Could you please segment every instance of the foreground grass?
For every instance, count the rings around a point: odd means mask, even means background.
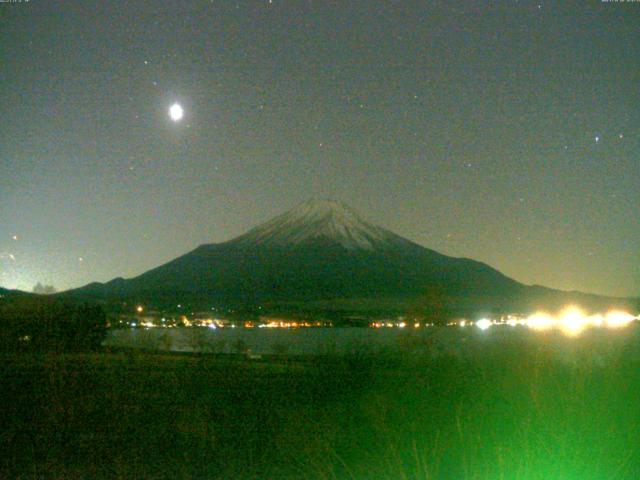
[[[202,356],[119,353],[115,354],[3,356],[0,368],[1,478],[68,478],[391,479],[564,479],[635,479],[640,471],[640,358],[630,340],[621,343],[605,360],[592,361],[588,343],[581,344],[583,361],[561,362],[544,343],[489,345],[462,360],[456,357],[418,358],[395,354],[371,356],[360,354],[298,362],[280,358],[278,362],[250,362]]]

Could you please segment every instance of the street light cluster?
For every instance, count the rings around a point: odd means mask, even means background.
[[[568,336],[576,336],[586,329],[594,327],[603,327],[611,329],[623,328],[640,318],[624,311],[618,310],[612,310],[604,314],[587,314],[579,308],[574,306],[568,306],[556,315],[552,315],[544,312],[538,312],[525,318],[509,317],[505,319],[495,320],[483,318],[475,322],[460,321],[458,325],[463,326],[473,324],[481,330],[486,330],[494,325],[523,326],[539,331],[558,329]]]

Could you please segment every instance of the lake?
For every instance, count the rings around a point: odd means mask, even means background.
[[[484,331],[472,326],[465,327],[389,328],[299,328],[295,329],[269,328],[224,328],[212,329],[204,327],[186,328],[116,329],[108,331],[104,346],[181,352],[232,353],[249,352],[259,355],[283,354],[293,355],[361,354],[398,353],[405,355],[413,355],[473,357],[507,349],[544,350],[572,363],[586,361],[604,362],[610,356],[622,349],[638,350],[640,343],[640,327],[637,322],[623,329],[613,330],[593,328],[574,338],[570,338],[557,331],[535,332],[524,327],[496,326]]]

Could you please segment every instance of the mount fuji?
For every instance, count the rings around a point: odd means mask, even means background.
[[[409,313],[440,318],[484,312],[501,312],[524,311],[543,306],[549,309],[575,299],[585,305],[611,303],[612,299],[573,292],[563,292],[535,286],[525,286],[483,263],[469,259],[450,257],[424,247],[385,229],[368,223],[346,205],[335,201],[325,200],[306,202],[232,240],[217,244],[205,244],[182,256],[131,279],[118,278],[104,284],[96,283],[61,293],[65,296],[102,301],[107,303],[140,302],[160,308],[170,308],[182,303],[195,310],[223,304],[247,311],[327,314],[332,313],[371,315]]]

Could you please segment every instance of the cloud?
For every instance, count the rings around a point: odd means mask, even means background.
[[[55,293],[57,291],[55,287],[52,285],[44,285],[43,286],[41,282],[38,282],[33,288],[33,292],[37,294],[39,294],[46,295]]]

